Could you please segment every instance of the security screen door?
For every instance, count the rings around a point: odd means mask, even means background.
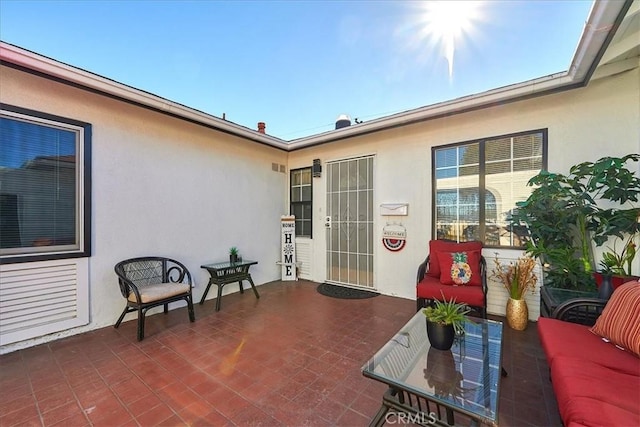
[[[327,163],[327,216],[331,218],[327,231],[327,282],[355,287],[374,288],[373,272],[374,264],[373,225],[373,199],[374,195],[373,180],[373,172],[374,160],[373,156],[337,161]]]

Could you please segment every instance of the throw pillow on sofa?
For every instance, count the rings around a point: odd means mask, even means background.
[[[604,308],[602,313],[591,330],[595,334],[607,339],[611,342],[632,352],[640,358],[640,282],[636,281],[632,281],[619,286],[614,292]]]

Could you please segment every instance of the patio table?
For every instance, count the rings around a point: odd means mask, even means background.
[[[540,314],[544,317],[550,317],[555,309],[561,304],[571,299],[582,298],[598,298],[598,291],[592,291],[592,292],[549,287],[551,286],[542,286],[540,292]]]
[[[244,293],[242,281],[247,280],[250,284],[252,289],[257,299],[261,298],[260,297],[249,272],[249,267],[259,263],[257,261],[247,260],[243,260],[232,263],[230,262],[222,262],[202,265],[201,268],[205,269],[209,272],[210,276],[209,282],[201,299],[199,304],[203,304],[211,286],[216,284],[218,288],[217,293],[216,306],[215,310],[219,312],[221,305],[221,299],[223,287],[227,284],[238,282],[241,293]]]
[[[443,351],[431,347],[427,336],[425,316],[420,310],[399,332],[362,367],[363,376],[388,384],[388,391],[384,394],[381,408],[371,422],[369,426],[382,426],[386,422],[391,423],[404,421],[420,425],[454,425],[456,415],[483,425],[496,426],[498,421],[499,388],[502,370],[502,322],[477,318],[465,322],[464,336],[457,337],[451,350]]]

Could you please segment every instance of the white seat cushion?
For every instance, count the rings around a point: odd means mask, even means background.
[[[157,284],[145,286],[139,289],[141,294],[141,303],[147,303],[157,301],[188,292],[190,287],[189,284],[181,283],[160,283],[162,284]],[[137,303],[135,294],[131,292],[128,298],[129,301]]]

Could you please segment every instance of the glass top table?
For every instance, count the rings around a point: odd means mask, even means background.
[[[216,311],[220,311],[223,287],[228,284],[238,282],[240,292],[244,293],[243,283],[244,279],[248,281],[257,299],[261,298],[260,297],[248,269],[253,265],[258,264],[258,261],[248,260],[233,262],[221,262],[201,265],[201,268],[207,270],[210,275],[209,281],[200,301],[200,306],[204,303],[210,288],[213,284],[217,286]]]
[[[547,317],[551,317],[555,309],[561,304],[571,299],[582,298],[598,298],[598,291],[591,291],[593,292],[557,288],[546,286],[542,286],[540,292],[541,296],[540,301],[540,311],[542,316]]]
[[[445,425],[439,419],[441,412],[445,412],[447,424],[454,425],[454,413],[485,425],[497,425],[500,378],[502,371],[502,322],[473,318],[465,323],[465,334],[461,337],[457,337],[451,350],[443,351],[431,348],[426,331],[426,318],[420,310],[399,332],[362,367],[363,376],[388,384],[389,389],[383,397],[382,407],[370,425],[382,425],[386,422],[393,423],[394,419],[386,419],[401,414],[413,423],[425,425]]]

